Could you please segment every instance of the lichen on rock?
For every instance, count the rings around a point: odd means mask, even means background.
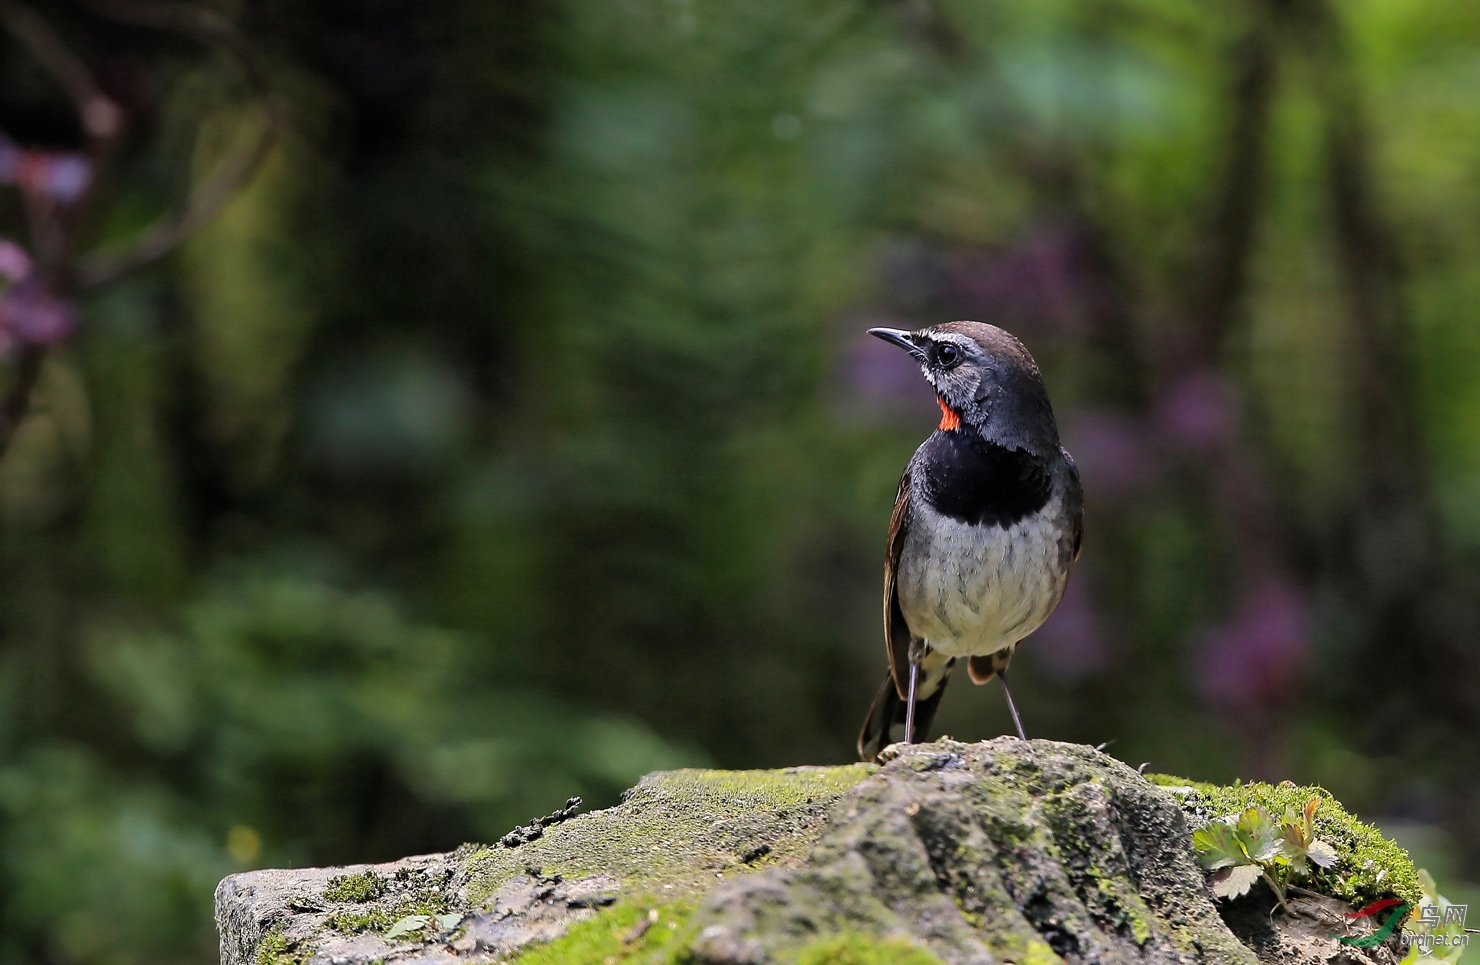
[[[744,772],[691,769],[649,775],[627,792],[620,807],[588,814],[550,829],[539,840],[515,849],[493,847],[474,851],[467,859],[461,886],[473,904],[485,900],[511,879],[531,867],[569,879],[601,874],[618,878],[627,890],[664,892],[675,898],[704,893],[726,874],[744,874],[763,864],[800,860],[815,839],[833,800],[873,772],[872,765],[855,764],[837,767],[806,767]]]
[[[1173,799],[1122,764],[1087,747],[1003,739],[981,744],[940,743],[910,747],[839,801],[832,822],[805,868],[763,872],[714,889],[693,917],[700,934],[692,947],[700,961],[756,963],[781,960],[797,953],[818,935],[849,932],[914,942],[947,963],[1176,961],[1256,962],[1256,957],[1229,932],[1212,903],[1188,846],[1187,822]]]
[[[811,852],[836,798],[875,771],[873,764],[742,772],[685,770],[648,775],[627,793],[618,807],[581,815],[545,828],[541,836],[514,847],[465,847],[447,854],[413,857],[389,864],[338,869],[265,870],[230,876],[217,889],[216,901],[223,965],[292,965],[464,959],[480,962],[563,937],[576,923],[590,920],[621,897],[681,908],[727,878],[762,868],[800,864]],[[433,919],[410,936],[394,940],[384,937],[396,921],[416,913]],[[466,911],[454,928],[441,928],[435,916],[448,911]],[[379,897],[364,901],[373,880],[384,885]],[[263,948],[273,960],[256,962]]]
[[[609,961],[725,965],[904,962],[910,965],[1043,965],[1125,961],[1305,965],[1329,960],[1387,965],[1391,950],[1354,955],[1311,922],[1287,929],[1256,902],[1215,906],[1190,848],[1191,826],[1256,786],[1223,789],[1177,781],[1165,788],[1091,747],[1005,738],[974,745],[948,741],[897,748],[887,764],[742,772],[691,770],[648,775],[616,807],[541,826],[540,836],[372,867],[253,872],[225,879],[217,893],[223,965],[348,965],[516,961],[524,965]],[[1378,855],[1388,872],[1344,879],[1354,896],[1413,875],[1405,854],[1331,803],[1327,817],[1352,833],[1322,830],[1349,856]],[[1266,806],[1310,789],[1276,787]]]

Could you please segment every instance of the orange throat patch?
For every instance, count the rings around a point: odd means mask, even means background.
[[[957,429],[960,424],[960,419],[959,414],[950,409],[943,399],[938,397],[938,403],[942,412],[942,417],[938,427],[940,430],[949,431]]]

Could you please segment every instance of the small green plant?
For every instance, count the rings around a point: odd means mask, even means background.
[[[1434,879],[1427,870],[1419,870],[1419,878],[1423,893],[1423,901],[1416,913],[1409,916],[1403,927],[1407,952],[1400,965],[1456,965],[1465,950],[1468,939],[1466,934],[1464,906],[1456,906],[1439,893]]]
[[[397,938],[423,930],[432,922],[432,915],[416,914],[406,916],[396,921],[386,933],[385,936],[388,940]]]
[[[1244,895],[1261,877],[1270,886],[1281,908],[1288,910],[1286,895],[1289,886],[1295,879],[1309,876],[1312,864],[1328,869],[1336,863],[1337,855],[1330,843],[1315,837],[1314,816],[1320,802],[1318,798],[1311,798],[1300,811],[1288,807],[1282,820],[1277,820],[1263,807],[1250,807],[1242,812],[1215,819],[1194,833],[1193,845],[1201,866],[1212,873],[1209,883],[1216,897],[1232,898]]]
[[[455,928],[461,921],[464,915],[454,912],[440,915],[414,914],[405,916],[393,923],[385,934],[385,938],[389,940],[400,938],[428,929],[434,922],[443,930]]]

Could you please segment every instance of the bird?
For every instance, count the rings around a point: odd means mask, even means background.
[[[861,760],[876,760],[899,724],[906,744],[927,732],[956,663],[965,659],[970,678],[978,685],[1000,678],[1018,738],[1027,739],[1007,682],[1007,668],[1017,645],[1042,625],[1060,602],[1083,543],[1083,490],[1074,459],[1060,444],[1056,421],[1038,366],[1018,338],[994,325],[972,321],[955,321],[911,331],[873,327],[867,332],[910,353],[933,388],[942,414],[938,427],[917,449],[903,471],[888,528],[883,603],[885,638],[889,667],[856,744]]]

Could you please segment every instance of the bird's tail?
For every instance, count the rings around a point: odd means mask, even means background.
[[[860,759],[866,762],[874,762],[883,748],[898,740],[902,740],[907,708],[905,699],[901,698],[891,673],[887,673],[865,719],[857,744]],[[928,666],[929,660],[927,656],[927,665],[921,667],[921,679],[918,685],[915,713],[915,738],[920,741],[926,735],[935,715],[955,661],[951,658],[934,668]]]

